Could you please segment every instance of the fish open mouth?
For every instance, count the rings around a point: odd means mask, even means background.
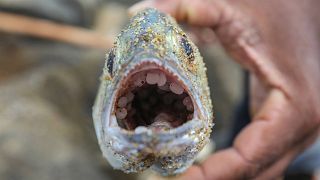
[[[118,124],[121,128],[128,130],[133,130],[139,127],[143,126],[148,128],[152,128],[157,131],[175,128],[194,118],[195,113],[193,101],[187,90],[185,85],[171,72],[161,66],[151,63],[144,63],[134,68],[122,81],[120,88],[116,94],[116,99],[113,110]]]

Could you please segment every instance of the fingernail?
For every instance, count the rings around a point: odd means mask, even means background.
[[[152,7],[153,1],[154,0],[144,0],[146,1],[142,1],[138,3],[137,3],[129,8],[128,11],[129,16],[133,16],[138,12],[148,7]]]

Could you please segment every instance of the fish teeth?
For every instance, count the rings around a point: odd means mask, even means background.
[[[146,81],[146,77],[145,74],[143,74],[139,73],[138,75],[134,77],[135,81],[134,79],[134,84],[136,87],[140,87],[144,85]]]
[[[191,103],[190,105],[186,106],[188,111],[193,111],[194,109],[193,105]]]
[[[158,73],[150,72],[148,74],[147,72],[146,81],[148,84],[157,84],[160,78]]]
[[[128,101],[127,97],[121,97],[118,101],[118,107],[122,108],[126,106],[128,102]]]
[[[117,108],[116,115],[117,119],[121,119],[120,120],[124,119],[127,115],[127,110],[124,108],[119,108],[118,110]]]
[[[188,114],[187,119],[188,120],[192,120],[193,118],[193,114]]]
[[[126,107],[127,111],[130,111],[132,108],[132,104],[130,102],[129,105],[128,103]]]
[[[170,91],[169,84],[167,83],[163,84],[165,85],[159,86],[158,87],[158,88],[164,91]]]
[[[188,111],[193,111],[194,109],[192,101],[190,97],[186,97],[183,99],[183,103],[186,107]]]
[[[128,102],[132,102],[134,98],[134,94],[132,92],[128,92],[126,95],[126,97]]]
[[[171,122],[175,119],[174,118],[170,116],[166,113],[160,113],[154,118],[154,122],[159,121],[166,121]]]
[[[164,73],[160,72],[159,74],[159,78],[157,83],[158,85],[158,87],[164,86],[166,83],[167,79]]]
[[[171,82],[169,87],[172,92],[176,94],[182,94],[184,91],[183,87],[182,87],[178,84],[174,82]]]
[[[183,104],[186,106],[192,103],[191,98],[189,97],[185,97],[183,100]]]
[[[162,129],[171,129],[172,127],[170,123],[168,123],[174,121],[174,119],[172,117],[165,113],[161,113],[159,114],[154,118],[154,122],[150,125],[151,128]]]

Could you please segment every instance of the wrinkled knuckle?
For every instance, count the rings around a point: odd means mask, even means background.
[[[237,153],[241,159],[243,168],[242,172],[238,173],[240,174],[239,179],[252,179],[258,175],[261,170],[262,170],[264,166],[262,166],[258,163],[257,163],[253,160],[250,159],[252,158],[247,157],[243,152],[236,147],[234,148]]]
[[[219,25],[217,28],[217,32],[221,38],[220,39],[221,41],[228,49],[236,51],[241,49],[242,46],[256,46],[262,42],[262,38],[258,30],[257,26],[251,18],[247,15],[237,9],[227,6],[222,9],[219,19]]]
[[[256,74],[260,77],[267,77],[269,76],[268,72],[270,72],[270,66],[264,66],[267,64],[266,59],[270,59],[270,55],[266,47],[262,34],[258,25],[254,20],[252,16],[243,12],[243,10],[227,5],[222,8],[218,22],[216,26],[217,27],[213,27],[219,39],[222,44],[226,49],[235,59],[237,61],[250,71]]]

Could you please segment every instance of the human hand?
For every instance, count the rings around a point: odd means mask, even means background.
[[[133,13],[146,7],[155,7],[162,11],[170,14],[180,22],[185,22],[193,26],[211,28],[226,50],[239,63],[250,72],[250,109],[253,116],[252,121],[236,138],[232,147],[214,154],[200,165],[191,167],[188,171],[177,178],[182,179],[239,179],[258,178],[269,179],[279,177],[296,155],[312,144],[319,133],[320,121],[320,64],[320,22],[318,10],[320,1],[314,0],[298,1],[300,0],[285,1],[271,0],[267,1],[245,0],[234,1],[210,0],[150,0],[139,3],[131,8],[129,12]]]

